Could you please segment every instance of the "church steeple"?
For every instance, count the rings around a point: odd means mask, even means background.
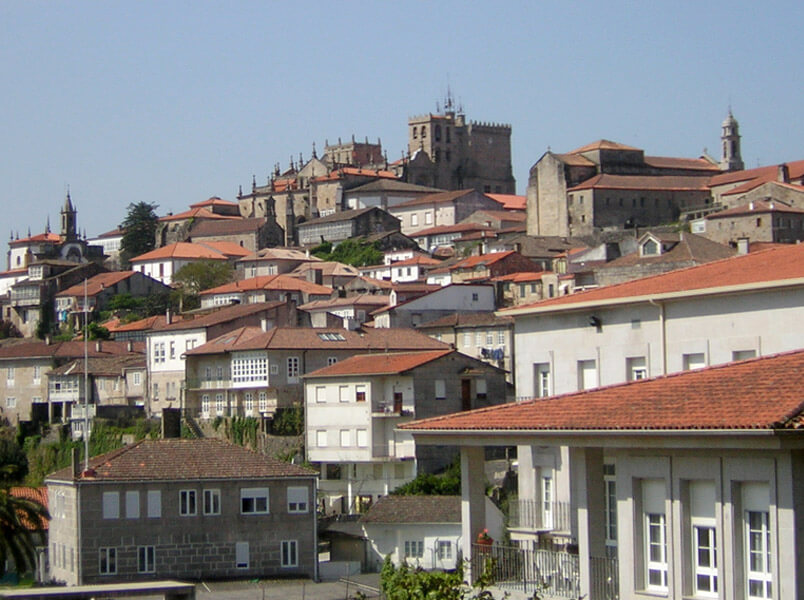
[[[722,124],[721,143],[722,155],[719,167],[725,171],[738,171],[744,169],[744,164],[741,156],[739,126],[737,121],[732,114],[731,108],[729,108],[728,115]]]
[[[68,189],[63,208],[61,212],[61,236],[67,241],[75,240],[77,236],[76,224],[76,220],[77,213],[72,204],[69,189]]]

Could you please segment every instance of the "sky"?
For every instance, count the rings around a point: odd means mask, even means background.
[[[792,1],[630,2],[540,1],[339,2],[75,1],[0,0],[0,235],[41,233],[49,216],[53,231],[59,230],[59,213],[68,188],[78,213],[78,227],[90,237],[115,228],[124,218],[129,204],[144,201],[158,205],[157,213],[178,212],[213,195],[235,201],[239,186],[248,191],[254,174],[263,185],[277,162],[286,170],[291,157],[309,159],[314,142],[320,154],[326,140],[380,138],[390,160],[400,159],[407,142],[407,117],[434,111],[449,87],[470,120],[511,124],[516,193],[525,194],[529,169],[548,148],[561,153],[602,138],[643,148],[648,155],[696,157],[705,149],[719,159],[720,124],[731,108],[739,123],[746,168],[803,159],[804,37],[800,33],[804,4]]]

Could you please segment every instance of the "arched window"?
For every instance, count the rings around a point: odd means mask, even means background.
[[[413,127],[412,133],[412,137],[413,139],[417,139],[417,127]]]
[[[436,125],[434,131],[434,137],[437,142],[441,140],[441,129],[440,125]]]
[[[425,139],[427,134],[426,130],[426,126],[422,126],[421,131],[421,138],[424,139]]]

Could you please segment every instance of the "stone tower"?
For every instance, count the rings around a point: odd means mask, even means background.
[[[76,223],[77,219],[77,213],[72,204],[69,191],[68,190],[61,213],[61,235],[64,241],[72,241],[77,239]]]
[[[722,131],[721,135],[722,147],[722,157],[719,165],[722,170],[727,171],[738,171],[744,169],[744,165],[741,155],[740,145],[739,124],[732,114],[731,109],[729,109],[728,115],[722,124]]]

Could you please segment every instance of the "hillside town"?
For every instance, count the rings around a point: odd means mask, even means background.
[[[27,450],[61,447],[36,481],[29,451],[29,476],[9,490],[49,513],[21,519],[28,550],[6,556],[5,576],[55,586],[297,578],[319,581],[347,574],[380,572],[385,561],[447,572],[461,567],[470,584],[488,569],[494,596],[603,600],[645,598],[804,598],[804,397],[796,374],[804,363],[804,158],[746,169],[738,121],[730,110],[711,128],[721,136],[718,155],[661,156],[618,141],[578,139],[578,146],[531,157],[527,181],[515,181],[511,157],[512,124],[471,120],[449,94],[436,112],[400,119],[401,158],[392,161],[381,140],[351,135],[299,153],[245,182],[232,181],[232,197],[187,198],[187,210],[160,215],[158,201],[112,207],[120,226],[104,233],[81,230],[79,197],[52,198],[60,222],[13,224],[0,285],[0,411],[5,437]],[[420,482],[457,480],[451,491],[407,492]]]

